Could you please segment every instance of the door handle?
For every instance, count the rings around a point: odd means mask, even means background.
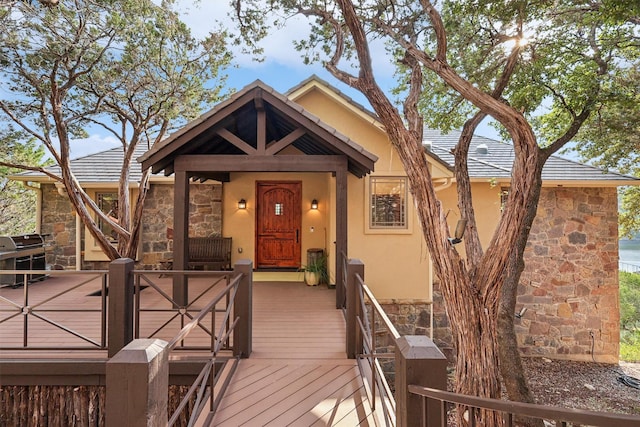
[[[299,243],[299,229],[296,229],[296,243]]]

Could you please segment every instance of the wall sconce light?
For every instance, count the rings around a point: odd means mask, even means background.
[[[246,200],[244,199],[240,199],[238,202],[238,209],[246,209]]]
[[[313,199],[311,203],[311,209],[313,210],[317,210],[318,208],[318,203],[317,199]]]
[[[449,238],[450,243],[453,245],[457,244],[461,242],[465,232],[466,228],[466,219],[460,219],[457,223],[454,235],[454,238]]]

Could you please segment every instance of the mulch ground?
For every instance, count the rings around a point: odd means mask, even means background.
[[[640,379],[640,364],[622,362],[618,365],[589,362],[581,362],[554,360],[543,358],[524,358],[523,363],[528,376],[528,383],[539,404],[597,411],[621,413],[640,416],[640,390],[626,385],[619,381],[619,377],[626,375],[632,378]]]

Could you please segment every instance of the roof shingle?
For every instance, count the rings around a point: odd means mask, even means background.
[[[489,179],[510,178],[512,165],[515,157],[514,147],[510,144],[479,136],[474,136],[471,142],[468,165],[470,178],[485,178]],[[601,169],[557,156],[551,156],[547,161],[543,169],[542,177],[544,181],[628,181],[631,185],[635,180],[637,184],[640,179]],[[422,140],[431,142],[432,152],[452,167],[454,163],[454,157],[451,151],[458,142],[461,132],[456,130],[445,134],[438,130],[424,128]],[[488,149],[487,155],[477,152],[478,146],[484,144]]]

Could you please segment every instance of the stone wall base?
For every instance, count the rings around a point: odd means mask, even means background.
[[[144,220],[142,228],[140,257],[135,268],[149,270],[160,269],[163,261],[173,257],[173,185],[163,184],[152,184],[145,200]],[[50,236],[47,240],[46,259],[47,265],[55,265],[65,269],[75,269],[77,248],[76,241],[76,216],[68,197],[60,195],[54,185],[44,184],[43,189],[42,233]],[[222,228],[222,184],[192,184],[190,190],[189,235],[193,237],[220,235]],[[88,261],[83,259],[81,265],[84,270],[108,270],[108,261]],[[84,226],[81,231],[83,250],[84,248]]]

